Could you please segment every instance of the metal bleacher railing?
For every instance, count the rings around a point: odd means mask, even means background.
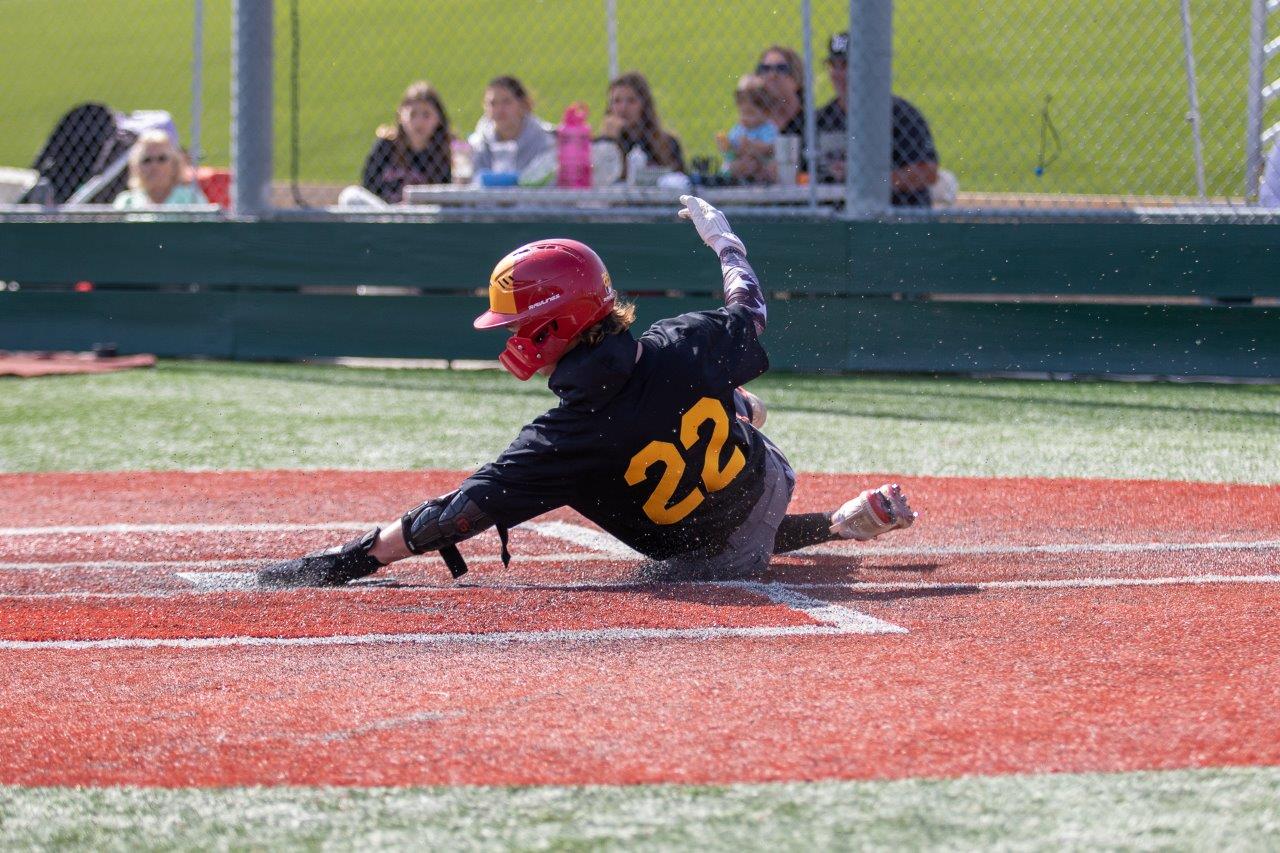
[[[339,0],[153,4],[105,0],[87,20],[67,4],[14,4],[7,8],[0,62],[0,100],[13,125],[0,144],[0,216],[179,215],[436,218],[630,211],[644,217],[655,200],[693,186],[747,212],[833,216],[1155,217],[1172,214],[1256,221],[1280,169],[1265,163],[1280,140],[1280,0],[1150,0],[1118,6],[1103,0],[932,3],[927,0],[746,0],[714,9],[662,0],[565,0],[533,9],[507,2],[405,4],[374,0],[353,17]],[[496,77],[515,79],[529,111],[555,128],[575,102],[586,108],[594,170],[591,187],[555,192],[557,157],[500,169],[476,167],[479,147],[505,145],[488,97]],[[402,95],[415,80],[429,81],[445,134],[434,167],[415,149],[381,164],[401,182],[391,191],[369,175],[380,137],[395,136]],[[792,140],[743,156],[737,135],[762,103],[766,124]],[[652,106],[659,130],[616,112],[614,82],[631,72],[621,87]],[[625,150],[639,141],[646,158],[630,171]],[[667,138],[678,141],[677,157],[653,151]]]

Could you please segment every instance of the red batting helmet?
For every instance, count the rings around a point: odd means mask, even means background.
[[[542,367],[555,364],[578,336],[608,315],[616,299],[607,270],[595,252],[582,243],[570,239],[556,238],[530,243],[514,250],[499,261],[491,275],[489,292],[491,308],[473,321],[476,329],[516,327],[499,359],[503,366],[519,379],[527,380]]]

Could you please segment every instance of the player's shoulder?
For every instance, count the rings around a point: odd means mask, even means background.
[[[744,305],[735,305],[712,310],[691,312],[657,322],[642,335],[640,341],[645,351],[679,362],[689,358],[698,359],[714,353],[739,353],[747,349],[755,349],[760,347],[753,317]]]
[[[664,346],[723,327],[730,321],[729,308],[718,308],[709,310],[690,312],[657,321],[641,336],[641,341]]]

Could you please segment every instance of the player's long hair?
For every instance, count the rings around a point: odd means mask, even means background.
[[[676,154],[675,136],[664,128],[658,115],[651,89],[645,77],[640,72],[627,72],[612,80],[608,88],[608,93],[619,87],[625,87],[631,89],[641,101],[642,109],[638,130],[623,129],[622,135],[625,142],[637,142],[642,140],[658,165],[679,171],[684,171],[684,165]]]
[[[447,168],[451,161],[451,133],[448,116],[438,92],[427,81],[416,81],[408,86],[399,103],[398,110],[417,102],[429,103],[440,116],[440,124],[427,142],[428,161],[440,168]],[[407,131],[400,122],[398,115],[394,125],[382,125],[377,130],[377,136],[391,142],[393,147],[392,162],[401,169],[408,169],[410,161]]]
[[[627,331],[634,322],[636,314],[635,305],[618,295],[609,315],[583,333],[580,339],[584,345],[591,346],[597,345],[607,337]]]

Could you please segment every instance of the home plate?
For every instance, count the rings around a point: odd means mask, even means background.
[[[259,588],[256,572],[178,572],[177,576],[191,584],[199,591],[219,591],[252,589]]]
[[[257,583],[257,572],[178,572],[176,576],[189,583],[199,592],[213,592],[258,589],[282,590],[290,587],[264,586]],[[380,578],[352,582],[343,586],[348,587],[394,586],[397,582],[392,578]]]

